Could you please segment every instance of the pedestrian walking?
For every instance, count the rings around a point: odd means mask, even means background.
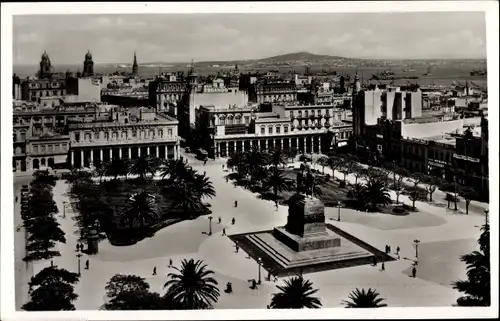
[[[50,261],[51,267],[53,267],[54,266],[53,261],[53,260]]]
[[[278,202],[279,201],[275,200],[275,205],[277,211],[278,209]]]
[[[206,172],[205,170],[203,175],[206,176]]]
[[[226,231],[224,227],[222,231],[222,236],[226,236]]]
[[[400,248],[398,245],[396,249],[396,255],[397,253],[399,257],[400,250]]]
[[[173,263],[172,259],[169,259],[169,267],[172,267]]]
[[[86,270],[89,270],[89,260],[86,260],[85,267]]]
[[[15,201],[17,204],[18,200],[18,196],[15,197]]]
[[[227,183],[229,179],[227,175],[226,177],[226,181]]]
[[[412,277],[415,278],[416,278],[416,274],[417,270],[415,266],[412,268]]]
[[[157,271],[155,266],[153,269],[153,274],[151,275],[157,275]]]
[[[388,254],[392,253],[391,252],[391,248],[389,244],[388,246]]]
[[[236,224],[235,223],[235,218],[233,216],[232,221],[232,225]]]
[[[224,164],[222,164],[222,170],[224,170]]]
[[[237,254],[239,250],[239,247],[236,243],[235,248]]]
[[[207,161],[208,160],[204,160],[204,163],[202,164],[206,165]]]
[[[218,223],[221,224],[221,217],[218,217]]]
[[[238,202],[236,200],[234,203],[234,207],[237,207],[238,206]]]
[[[385,262],[382,262],[381,269],[381,271],[385,271]]]

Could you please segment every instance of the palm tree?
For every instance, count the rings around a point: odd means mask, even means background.
[[[173,267],[179,273],[169,273],[167,277],[171,278],[164,284],[164,288],[167,288],[166,298],[174,302],[181,309],[193,310],[200,309],[210,309],[214,303],[216,303],[220,295],[218,287],[218,282],[211,276],[214,272],[207,269],[207,265],[203,264],[201,260],[194,261],[194,259],[186,260],[185,258],[181,263],[181,268]]]
[[[284,176],[282,171],[280,171],[277,167],[273,166],[270,171],[267,177],[264,181],[264,188],[268,189],[272,188],[276,201],[278,198],[278,193],[283,192],[283,191],[288,192],[293,190],[295,186],[294,181]]]
[[[213,184],[210,180],[208,176],[205,175],[207,174],[201,174],[195,173],[192,182],[193,189],[195,193],[200,199],[200,200],[204,198],[204,197],[208,197],[210,198],[215,197],[216,193]]]
[[[385,206],[391,203],[391,200],[389,192],[385,184],[380,180],[369,180],[366,184],[364,188],[364,192],[362,194],[365,198],[365,202],[369,205],[371,209],[376,210],[379,204]]]
[[[102,162],[101,162],[98,164],[100,165],[95,168],[94,173],[95,176],[99,177],[99,183],[103,182],[102,181],[102,177],[106,174],[107,167],[107,164]]]
[[[343,300],[342,303],[348,308],[376,308],[385,307],[388,305],[382,302],[386,299],[379,297],[380,294],[375,290],[370,288],[366,292],[363,288],[361,291],[357,288],[352,292],[350,293],[348,297],[350,301]]]
[[[318,289],[314,289],[310,281],[303,278],[302,275],[298,275],[286,280],[284,286],[276,286],[281,291],[274,294],[271,301],[270,308],[275,309],[292,309],[315,308],[320,308],[322,305],[318,297],[313,297],[314,294],[318,292]]]
[[[203,204],[200,197],[195,188],[192,181],[180,181],[169,188],[171,192],[169,195],[173,201],[171,205],[172,209],[181,210],[183,214],[188,217],[193,218],[202,213],[206,210],[206,205]]]
[[[254,179],[266,164],[268,158],[271,158],[267,154],[260,151],[254,147],[249,151],[244,154],[244,164],[246,171],[250,176],[250,183],[253,183]]]
[[[192,176],[194,172],[191,167],[187,165],[187,160],[179,159],[174,160],[166,160],[163,164],[160,169],[160,175],[163,181],[168,175],[168,182],[170,185],[174,184],[180,180],[184,180]]]
[[[134,175],[134,174],[139,176],[140,180],[144,181],[149,173],[154,176],[158,167],[158,161],[154,158],[148,155],[145,155],[133,160],[129,168],[129,173]]]
[[[461,256],[459,259],[467,265],[467,280],[460,280],[452,283],[454,289],[455,289],[466,294],[457,300],[459,306],[491,306],[491,294],[490,253],[490,231],[489,224],[488,222],[481,227],[482,232],[478,242],[480,250]]]
[[[276,166],[274,167],[279,167],[280,165],[284,165],[287,163],[286,160],[286,155],[284,151],[280,148],[274,148],[276,149],[272,150],[269,156],[269,160],[270,164]]]
[[[227,166],[230,167],[236,167],[238,173],[240,177],[242,177],[247,174],[246,173],[247,168],[246,167],[246,158],[244,154],[245,153],[238,152],[230,156],[227,162]]]
[[[128,173],[128,166],[127,162],[123,159],[116,158],[112,160],[112,162],[107,164],[105,170],[105,174],[109,176],[113,176],[115,180],[120,176],[126,176]]]
[[[144,227],[152,225],[158,222],[160,218],[159,214],[154,203],[154,197],[145,191],[136,194],[131,197],[128,202],[128,206],[124,210],[122,214],[121,222],[126,225],[133,226]]]

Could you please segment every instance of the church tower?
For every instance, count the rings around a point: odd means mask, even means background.
[[[361,86],[360,77],[356,71],[354,85],[354,93],[356,94],[360,92],[361,90]]]
[[[137,76],[139,72],[137,60],[136,56],[136,52],[134,52],[134,59],[132,69],[132,74],[133,76]]]
[[[38,78],[43,79],[49,78],[53,75],[53,70],[50,59],[45,50],[41,58],[40,64],[40,68],[38,74]]]
[[[188,75],[188,84],[192,86],[196,87],[197,81],[197,74],[194,68],[194,60],[192,60],[190,69]]]
[[[92,55],[89,50],[85,56],[85,58],[83,66],[83,77],[87,77],[95,75],[94,74],[94,63],[92,57]]]

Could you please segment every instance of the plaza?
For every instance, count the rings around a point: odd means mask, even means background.
[[[107,281],[116,274],[130,274],[144,277],[154,291],[164,294],[163,284],[168,280],[166,275],[174,270],[168,267],[169,258],[177,266],[182,259],[202,259],[215,274],[214,278],[218,281],[221,295],[214,307],[218,309],[265,308],[283,278],[279,278],[276,282],[265,280],[268,271],[262,270],[262,284],[255,290],[249,289],[248,280],[257,279],[260,265],[242,250],[235,252],[233,240],[221,234],[224,227],[228,236],[245,233],[269,230],[286,223],[288,210],[287,206],[275,207],[273,202],[258,199],[256,194],[226,181],[227,171],[222,170],[225,159],[211,160],[205,165],[190,155],[183,154],[191,166],[201,172],[205,171],[213,183],[218,195],[210,201],[214,219],[211,225],[212,235],[208,235],[209,219],[204,216],[174,224],[159,231],[151,238],[147,238],[131,246],[119,247],[112,246],[107,240],[101,241],[98,255],[81,257],[82,266],[88,258],[90,265],[89,271],[82,268],[81,280],[75,285],[75,292],[80,296],[74,303],[77,310],[97,310],[106,302],[105,287]],[[419,211],[406,216],[362,212],[341,208],[342,220],[337,222],[338,209],[325,207],[326,223],[331,223],[348,233],[357,236],[382,252],[386,244],[393,249],[400,246],[402,259],[386,262],[385,271],[369,265],[307,273],[305,277],[312,282],[324,307],[341,307],[341,301],[346,299],[349,293],[356,288],[375,288],[391,307],[440,306],[451,306],[461,294],[452,288],[451,282],[465,277],[465,265],[459,261],[459,255],[467,253],[477,248],[478,228],[484,221],[483,211],[478,210],[486,205],[474,202],[468,215],[457,213],[438,206],[417,202]],[[54,189],[54,199],[59,209],[58,220],[66,236],[66,244],[56,244],[61,256],[53,259],[55,265],[76,272],[78,264],[75,249],[77,243],[72,210],[67,206],[63,219],[63,202],[68,200],[68,185],[60,179]],[[49,265],[51,261],[41,261],[26,265],[21,260],[24,252],[23,231],[16,232],[16,309],[27,301],[27,279]],[[416,279],[411,277],[411,263],[415,256],[414,239],[419,239],[419,266]],[[232,282],[234,293],[228,294],[221,292],[227,282]],[[401,195],[400,200],[409,204],[409,198]],[[19,204],[16,204],[16,221],[19,214]],[[151,275],[154,267],[158,270],[157,275]],[[335,173],[335,177],[342,178],[343,174]],[[347,181],[355,181],[350,174]],[[234,207],[234,201],[238,201],[238,207]],[[16,184],[23,179],[15,178]],[[222,224],[216,223],[219,216]],[[235,225],[230,223],[234,217]],[[435,200],[443,197],[436,195]]]

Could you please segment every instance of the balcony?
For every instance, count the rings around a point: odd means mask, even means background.
[[[174,136],[168,136],[170,137],[156,138],[138,138],[120,139],[100,140],[74,141],[71,142],[71,147],[102,147],[120,145],[118,146],[125,145],[133,145],[140,144],[138,145],[153,144],[158,144],[177,143],[180,137]]]

